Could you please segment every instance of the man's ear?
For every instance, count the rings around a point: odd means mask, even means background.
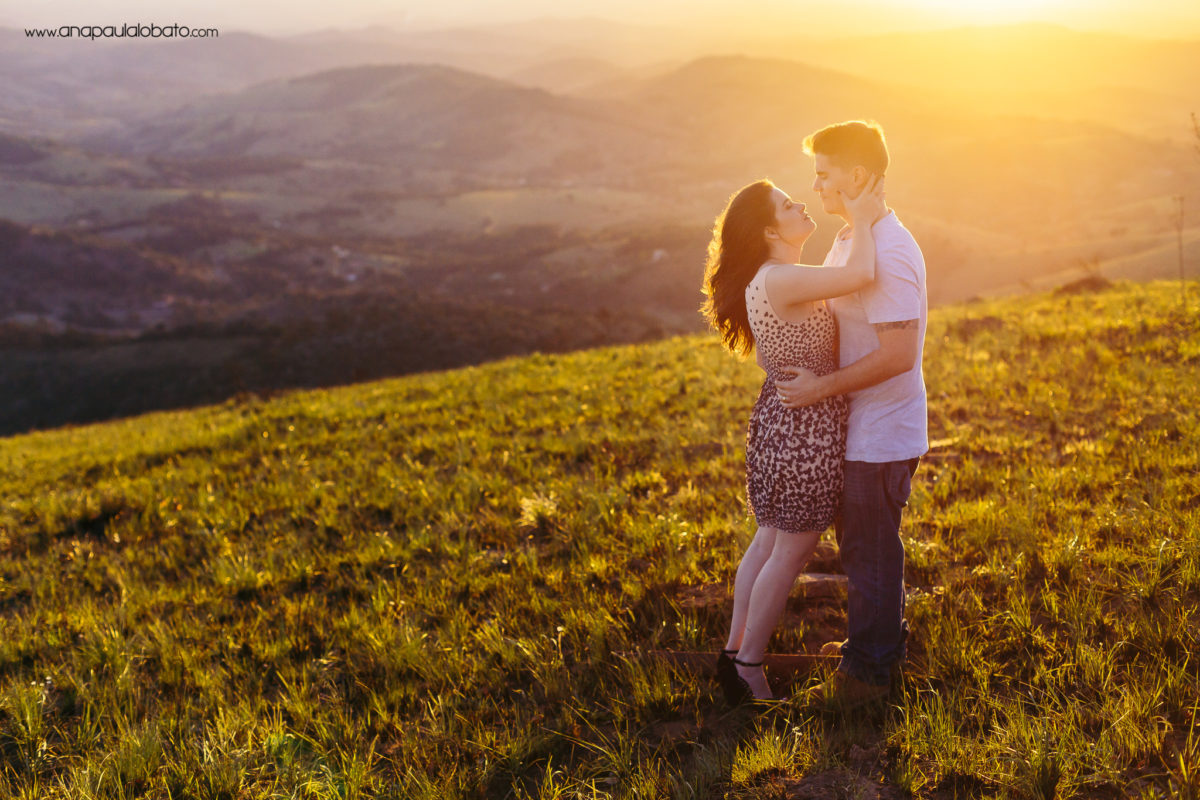
[[[863,165],[855,165],[852,170],[852,183],[857,188],[861,188],[865,186],[869,176],[868,170]]]

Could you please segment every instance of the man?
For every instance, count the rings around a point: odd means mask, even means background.
[[[831,679],[812,691],[811,699],[853,706],[883,699],[888,695],[892,672],[903,661],[908,628],[904,615],[904,549],[899,536],[901,516],[920,457],[928,451],[926,395],[921,365],[927,306],[924,257],[911,235],[891,210],[871,227],[876,244],[876,281],[857,292],[829,301],[839,326],[840,369],[824,377],[796,367],[789,371],[797,377],[775,384],[785,407],[807,406],[830,396],[846,394],[850,397],[840,549],[842,564],[849,580],[847,640],[840,644],[841,663]],[[813,185],[826,211],[847,221],[824,261],[825,266],[844,266],[854,230],[838,191],[855,198],[874,174],[883,175],[890,163],[883,132],[877,124],[852,121],[824,127],[804,140],[804,151],[813,157],[816,176]]]

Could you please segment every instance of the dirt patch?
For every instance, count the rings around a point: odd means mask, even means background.
[[[1064,295],[1079,294],[1103,291],[1112,287],[1114,283],[1100,275],[1091,275],[1063,285],[1054,291],[1056,295]]]
[[[681,587],[679,594],[679,604],[681,608],[690,609],[719,607],[733,602],[729,588],[724,583],[714,583],[692,586]]]
[[[951,338],[959,340],[968,340],[972,338],[978,333],[986,331],[999,331],[1005,327],[1004,321],[997,316],[985,316],[977,318],[965,318],[949,325],[949,333]]]
[[[654,723],[648,731],[648,739],[657,744],[668,743],[673,744],[697,741],[701,738],[701,726],[690,720],[679,720],[675,721],[665,721]]]
[[[756,797],[780,798],[784,800],[905,800],[910,796],[879,778],[875,778],[846,769],[835,769],[818,772],[799,779],[788,778],[775,771],[770,771],[757,776],[752,782]]]
[[[818,543],[806,567],[806,573],[843,574],[840,558],[840,552],[837,544],[831,541],[823,540]]]
[[[844,575],[839,575],[820,573],[805,573],[798,577],[794,591],[801,597],[808,600],[819,598],[843,599],[847,596],[848,578]]]

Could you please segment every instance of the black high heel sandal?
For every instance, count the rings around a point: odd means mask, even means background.
[[[735,657],[731,661],[733,666],[732,673],[732,680],[727,691],[727,698],[733,706],[751,702],[762,703],[771,703],[780,699],[773,696],[766,698],[759,698],[754,695],[753,690],[747,680],[738,673],[736,667],[738,665],[748,667],[762,667],[764,662],[744,662]]]
[[[716,664],[716,680],[721,687],[728,702],[733,703],[731,691],[736,678],[736,668],[734,664],[734,657],[737,653],[738,649],[723,649],[718,656]]]

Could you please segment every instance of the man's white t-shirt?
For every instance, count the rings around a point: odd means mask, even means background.
[[[911,234],[900,222],[893,211],[871,226],[876,248],[876,280],[855,293],[832,299],[830,305],[838,322],[840,367],[845,367],[880,347],[873,324],[917,319],[919,326],[919,349],[916,363],[912,369],[873,386],[850,393],[846,460],[878,463],[907,460],[928,452],[927,410],[922,361],[927,315],[926,275],[923,255]],[[851,242],[838,236],[824,262],[824,266],[845,266]]]

